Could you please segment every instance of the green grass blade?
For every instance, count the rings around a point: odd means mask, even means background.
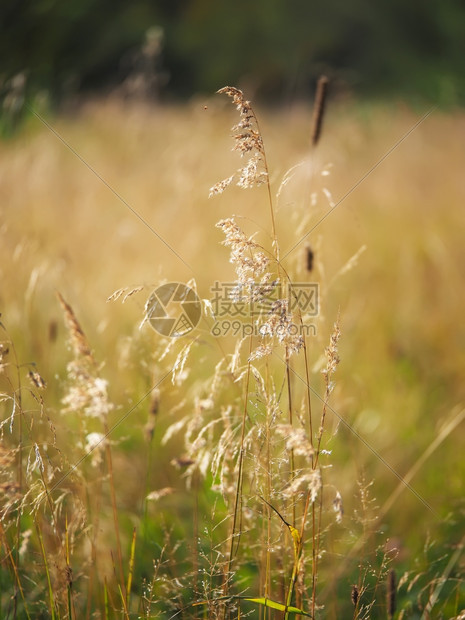
[[[105,577],[104,584],[104,606],[105,620],[109,620],[109,601],[106,578]]]
[[[134,570],[135,557],[136,537],[136,528],[134,528],[131,546],[129,565],[127,585],[126,586],[126,590],[127,604],[128,610],[130,607],[130,595]]]
[[[51,618],[53,620],[56,618],[55,611],[55,606],[53,592],[48,564],[45,549],[43,540],[41,532],[39,525],[36,520],[36,528],[37,532],[45,568],[48,586],[48,590],[50,606]]]
[[[302,615],[308,617],[312,615],[296,607],[292,606],[286,606],[286,605],[263,597],[257,598],[249,598],[247,597],[243,599],[248,601],[257,603],[267,607],[291,614],[297,614]]]

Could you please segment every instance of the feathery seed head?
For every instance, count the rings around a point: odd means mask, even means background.
[[[260,327],[259,331],[262,336],[276,337],[279,343],[285,346],[289,355],[299,352],[303,346],[304,342],[302,335],[298,333],[296,326],[293,321],[293,316],[289,309],[289,303],[288,299],[278,299],[273,303],[267,319]]]
[[[233,102],[240,114],[240,121],[232,129],[235,143],[233,149],[239,152],[242,157],[248,157],[247,163],[233,175],[215,184],[210,190],[209,197],[222,193],[235,179],[238,186],[245,189],[260,185],[267,182],[268,176],[263,141],[255,114],[249,101],[245,100],[242,91],[236,88],[228,86],[216,91],[220,94],[225,94],[232,98]]]
[[[84,448],[86,454],[91,454],[91,462],[94,467],[98,467],[102,462],[103,458],[103,454],[107,440],[104,434],[97,432],[92,432],[86,435],[86,442]]]
[[[285,444],[287,452],[293,452],[295,456],[299,455],[305,457],[310,464],[312,457],[314,454],[314,449],[304,429],[305,428],[296,428],[289,424],[279,424],[276,429],[278,434],[280,434],[285,440]]]
[[[240,285],[248,285],[253,284],[252,288],[254,288],[256,279],[264,274],[269,264],[269,260],[261,250],[261,246],[253,241],[253,237],[247,237],[244,233],[231,217],[217,222],[216,227],[221,229],[225,236],[223,244],[231,248],[230,262],[234,264]]]
[[[80,357],[87,358],[92,362],[94,362],[93,356],[86,337],[72,308],[64,299],[60,293],[57,293],[57,296],[64,313],[65,322],[74,354],[76,358]]]
[[[341,524],[344,511],[343,508],[343,504],[342,497],[339,491],[337,491],[335,499],[333,501],[333,509],[336,514],[336,522]]]
[[[327,364],[322,372],[325,376],[328,381],[329,376],[335,372],[340,360],[338,353],[338,342],[340,338],[341,334],[339,323],[339,318],[334,325],[334,329],[332,334],[331,334],[329,346],[325,350],[325,354],[327,358]]]

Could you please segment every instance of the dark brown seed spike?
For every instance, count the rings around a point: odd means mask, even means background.
[[[329,80],[326,76],[321,76],[318,81],[317,85],[313,117],[312,132],[312,146],[316,146],[320,138],[322,129],[323,120],[326,104],[327,93]]]

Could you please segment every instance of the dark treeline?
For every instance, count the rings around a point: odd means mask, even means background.
[[[420,99],[440,104],[462,104],[465,100],[465,73],[462,66],[465,53],[465,6],[462,0],[423,1],[406,0],[260,0],[3,0],[0,4],[0,85],[4,99],[12,91],[21,89],[30,94],[45,92],[53,102],[77,94],[120,89],[126,94],[172,97],[186,97],[199,92],[211,92],[226,84],[246,84],[255,96],[271,97],[278,101],[310,95],[317,76],[326,72],[338,88],[363,96]]]

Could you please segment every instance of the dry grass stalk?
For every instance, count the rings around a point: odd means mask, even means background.
[[[387,613],[389,618],[393,618],[396,610],[396,574],[394,569],[391,569],[388,574],[387,589]]]
[[[107,450],[115,529],[113,542],[119,531],[117,512],[132,509],[140,498],[152,500],[147,521],[147,538],[157,546],[160,531],[178,533],[175,510],[180,505],[180,523],[187,513],[193,543],[182,537],[167,542],[154,562],[153,583],[134,589],[130,600],[131,578],[126,598],[118,599],[117,587],[125,584],[123,572],[118,583],[111,584],[111,570],[103,571],[100,556],[106,555],[111,534],[106,517],[90,519],[79,541],[78,525],[67,524],[59,544],[70,551],[58,560],[46,513],[41,527],[46,554],[35,565],[32,596],[47,582],[40,571],[47,562],[53,572],[61,572],[65,591],[72,586],[78,595],[68,609],[62,600],[60,579],[51,579],[56,616],[72,618],[119,614],[135,613],[137,592],[145,592],[138,602],[146,617],[218,618],[247,615],[236,591],[243,587],[265,600],[286,601],[286,592],[292,593],[289,577],[293,562],[292,540],[287,540],[268,511],[256,510],[258,492],[278,507],[293,526],[302,518],[301,539],[305,548],[300,555],[295,596],[299,608],[311,604],[314,617],[370,618],[370,608],[382,589],[382,610],[392,617],[400,601],[391,602],[395,585],[385,563],[378,572],[369,550],[359,552],[360,564],[350,574],[348,569],[338,583],[359,583],[349,591],[329,609],[331,595],[320,589],[334,568],[343,564],[348,554],[335,558],[325,543],[327,519],[342,521],[342,496],[330,482],[331,467],[315,462],[330,451],[320,450],[325,415],[315,433],[311,431],[310,398],[302,405],[315,377],[306,369],[307,388],[298,385],[297,376],[308,361],[296,356],[289,365],[290,342],[283,335],[293,319],[287,300],[279,299],[260,318],[263,335],[246,340],[238,337],[234,355],[222,359],[212,371],[211,349],[204,356],[206,338],[190,354],[187,347],[177,356],[174,386],[165,383],[163,400],[172,433],[165,431],[167,441],[177,441],[173,431],[184,434],[185,446],[146,446],[131,436],[131,453],[122,450],[115,458],[115,476],[111,465],[110,444],[103,432],[86,432],[76,444],[80,455],[90,450],[103,475],[103,452]],[[20,410],[20,394],[28,402],[42,386],[42,380],[33,374],[31,391],[14,384],[8,400],[0,394],[1,406],[10,412],[10,401],[16,404],[15,419],[33,420],[35,426],[24,424],[24,437],[31,449],[22,487],[12,480],[10,468],[21,449],[13,436],[12,448],[0,450],[2,521],[9,531],[0,538],[17,576],[5,585],[23,596],[22,578],[37,556],[37,544],[29,530],[20,531],[10,553],[17,512],[26,512],[32,504],[36,514],[47,498],[46,484],[61,475],[55,445],[40,437],[42,415],[32,415],[28,406]],[[261,301],[276,290],[280,277],[276,252],[268,252],[229,219],[220,222],[237,272],[236,299]],[[86,417],[95,414],[89,431],[105,423],[106,383],[101,379],[85,335],[72,308],[60,298],[75,358],[68,367],[70,383],[79,388],[68,401]],[[218,185],[218,193],[235,180],[243,187],[253,186],[264,165],[265,153],[252,110],[240,91],[228,87],[221,91],[231,96],[241,115],[235,147],[248,162],[245,167]],[[153,447],[155,470],[163,453],[184,474],[189,493],[182,497],[175,472],[155,472],[163,478],[140,494],[136,479],[141,456],[134,451],[147,452]],[[68,482],[89,473],[94,477],[84,481],[92,500],[88,516],[108,513],[108,494],[91,484],[99,472],[84,466]],[[339,327],[331,335],[324,372],[325,406],[332,391],[332,377],[338,366]],[[16,369],[23,376],[30,367],[12,363],[15,348],[0,345],[1,386],[10,385]],[[68,498],[62,500],[54,487],[49,494],[56,508],[51,507],[57,526],[78,512]],[[373,538],[377,521],[366,490],[361,488],[364,530]],[[439,588],[450,579],[446,570],[430,587],[430,613],[440,613]],[[152,438],[159,413],[159,394],[155,389],[148,407],[147,435]],[[151,368],[143,354],[134,376],[123,375],[128,385],[141,386],[139,369],[150,379]],[[147,544],[137,559],[140,570],[149,572],[153,559]],[[315,261],[311,247],[300,260],[300,272],[311,272]],[[292,614],[265,606],[254,614],[263,618]],[[140,289],[117,290],[111,299],[125,300]],[[61,458],[78,463],[69,440]],[[165,361],[152,352],[159,373],[162,363],[171,369],[168,346]],[[307,494],[312,505],[306,517],[300,500]],[[90,563],[89,544],[93,545],[92,566],[98,566],[87,582]],[[84,590],[90,591],[87,614],[81,605]],[[129,460],[127,485],[119,473]],[[234,503],[237,507],[232,535],[229,526]],[[119,546],[126,547],[128,528],[123,529]],[[372,587],[374,571],[377,584],[387,583],[387,601],[384,587]],[[337,529],[339,545],[343,540],[345,523]],[[85,493],[73,482],[73,496]],[[188,606],[204,597],[206,606]],[[321,134],[324,106],[321,102],[319,122]],[[229,600],[218,600],[226,590],[230,589]],[[30,597],[29,581],[25,579],[25,597]],[[71,417],[67,432],[79,424]],[[56,327],[52,328],[49,342],[56,340]],[[20,596],[16,596],[19,617],[22,613]],[[357,260],[351,259],[341,273],[352,267]],[[339,447],[338,438],[334,438],[334,454]],[[131,520],[140,518],[135,507]],[[33,613],[48,613],[34,606]],[[221,589],[223,574],[228,587]],[[413,581],[409,601],[414,600]],[[71,558],[76,573],[72,579]],[[124,395],[120,407],[128,405]],[[313,354],[308,341],[308,358]],[[348,499],[347,513],[353,512]]]

